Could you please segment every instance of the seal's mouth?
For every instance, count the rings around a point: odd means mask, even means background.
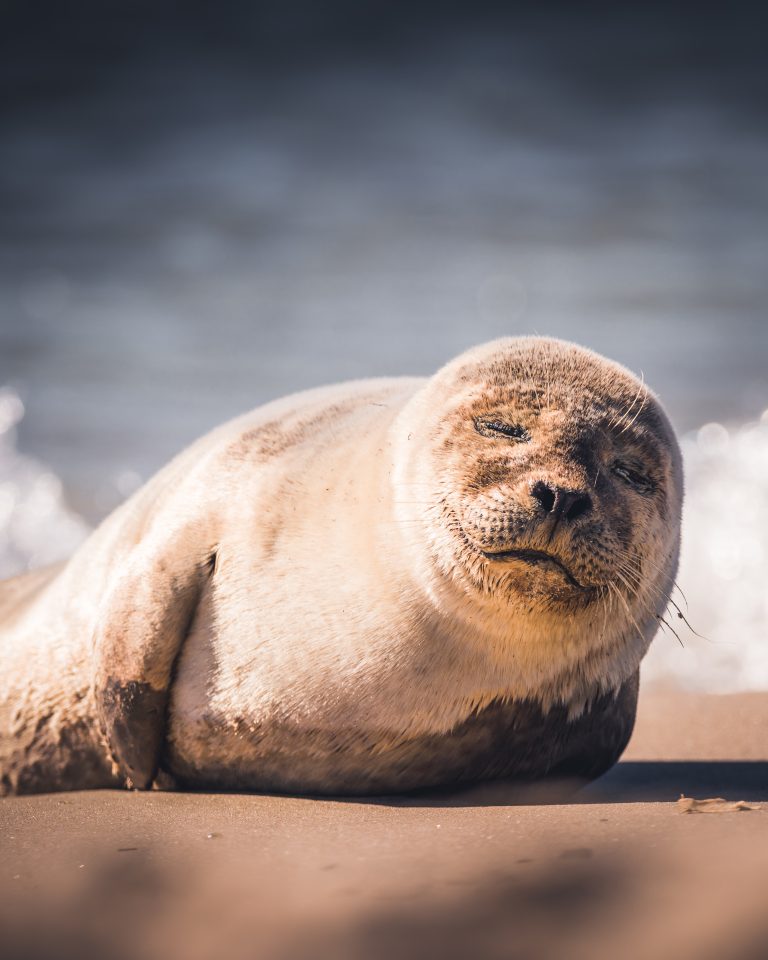
[[[516,560],[533,566],[548,566],[558,570],[572,586],[584,591],[588,589],[580,583],[558,557],[540,550],[527,548],[525,549],[511,549],[495,552],[482,551],[483,555],[488,559],[502,562]]]

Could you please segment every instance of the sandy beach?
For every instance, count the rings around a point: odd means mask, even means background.
[[[253,957],[281,958],[474,957],[760,957],[768,951],[764,880],[768,849],[768,695],[699,695],[654,689],[643,694],[636,732],[622,762],[601,780],[575,793],[567,784],[537,794],[499,783],[450,794],[376,799],[362,802],[267,796],[100,792],[3,799],[0,803],[2,862],[0,910],[4,958]],[[726,802],[686,814],[679,795],[701,800],[721,796]]]

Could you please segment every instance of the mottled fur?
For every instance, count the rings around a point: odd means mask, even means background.
[[[103,523],[67,565],[0,585],[0,778],[5,792],[117,785],[151,786],[160,769],[184,786],[366,794],[499,776],[596,775],[615,762],[632,731],[639,665],[666,605],[677,563],[683,479],[677,442],[658,401],[628,371],[588,351],[559,341],[527,338],[496,341],[468,352],[427,380],[370,380],[311,391],[270,404],[215,431],[178,457]],[[566,523],[547,517],[531,491],[536,483],[589,494],[589,508]],[[479,432],[475,421],[486,416],[524,427],[526,442]],[[642,468],[653,491],[632,490],[615,471],[616,457]],[[488,556],[511,548],[548,553],[551,562]]]

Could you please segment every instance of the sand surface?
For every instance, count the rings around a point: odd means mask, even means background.
[[[267,796],[97,792],[0,800],[0,954],[6,960],[29,958],[227,957],[324,958],[434,957],[461,958],[603,957],[748,958],[768,956],[768,895],[765,891],[768,843],[768,694],[716,696],[657,691],[643,694],[636,733],[623,761],[600,781],[575,793],[565,786],[535,795],[502,783],[446,795],[350,802]],[[747,801],[754,809],[736,810],[728,804],[690,815],[675,802],[681,796]]]

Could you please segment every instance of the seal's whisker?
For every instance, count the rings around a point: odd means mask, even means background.
[[[629,608],[629,606],[621,593],[618,589],[615,584],[612,583],[608,585],[615,591],[616,595],[621,601],[625,608],[626,612],[636,629],[641,640],[645,643],[645,638]]]
[[[662,621],[657,617],[659,621],[659,626],[661,629],[662,634],[667,635],[667,633],[666,626],[664,621]]]
[[[641,382],[638,390],[632,401],[624,412],[619,417],[614,419],[609,422],[609,427],[614,428],[618,427],[629,415],[634,407],[635,404],[641,395],[644,389],[644,379],[641,373]]]
[[[656,618],[660,623],[665,625],[674,635],[677,639],[681,647],[684,647],[685,645],[679,635],[669,623],[664,619],[662,615],[657,614]]]
[[[637,565],[642,577],[642,566],[647,565],[662,574],[667,574],[667,569],[656,561],[649,557],[640,558],[634,555],[627,555],[626,559]],[[682,598],[686,608],[686,612],[689,612],[689,604],[686,595],[676,580],[672,580],[673,589],[677,589]]]
[[[641,404],[634,416],[619,432],[619,436],[627,431],[637,419],[644,408],[650,394],[644,383],[644,376],[641,370],[641,392],[645,390],[645,395]],[[637,399],[636,397],[632,405],[633,406]],[[628,409],[626,416],[630,415]]]
[[[663,575],[667,574],[667,569],[649,557],[641,558],[633,554],[628,553],[623,557],[624,562],[630,564],[638,578],[642,579],[644,571],[642,567],[646,566]]]
[[[676,609],[678,618],[682,620],[693,634],[701,639],[711,643],[711,640],[697,632],[692,626],[687,618],[682,612],[679,606],[671,597],[668,597],[668,602]]]
[[[712,643],[710,639],[696,631],[687,619],[682,613],[674,600],[659,587],[656,586],[652,588],[650,600],[655,595],[660,595],[666,602],[667,606],[672,605],[677,612],[677,616],[684,622],[692,634],[707,642]],[[666,621],[662,621],[675,635],[679,637],[676,631]],[[661,619],[660,615],[656,614],[657,619]]]
[[[647,393],[646,396],[635,414],[631,420],[619,431],[620,435],[624,433],[631,428],[643,411],[648,397]]]
[[[630,595],[631,600],[637,598],[637,593],[636,589],[627,579],[621,572],[620,570],[616,569],[614,572],[616,576],[616,579],[620,580],[627,589]]]
[[[642,571],[635,566],[633,566],[627,556],[617,558],[616,562],[618,566],[634,579],[636,579],[639,583],[642,579]]]
[[[670,602],[674,603],[666,592],[659,585],[651,585],[648,600],[652,600],[654,596],[660,596],[669,604]],[[619,568],[624,573],[630,575],[626,568],[620,565]],[[639,598],[639,594],[636,590],[634,594],[635,598]],[[636,585],[638,588],[642,585],[639,581]]]
[[[619,575],[622,581],[630,590],[633,596],[637,596],[640,583],[634,579],[633,572],[624,567],[621,560],[618,560],[615,572]]]
[[[608,614],[612,604],[613,598],[608,587],[610,585],[603,585],[598,588],[598,598],[600,601],[607,600],[604,604],[604,612],[603,623],[600,635],[600,641],[604,637],[607,625]]]
[[[689,604],[686,596],[680,587],[677,581],[673,581],[673,585],[678,591],[681,595],[686,607],[686,612],[689,612]]]
[[[651,591],[649,598],[649,601],[653,599],[653,596],[660,596],[668,603],[672,602],[674,604],[670,597],[658,586],[654,586]],[[679,636],[675,630],[658,614],[654,614],[655,617],[666,625],[674,634],[680,640]],[[685,621],[691,632],[703,639],[707,639],[695,632],[687,621]],[[634,595],[637,599],[638,594],[634,591]],[[626,582],[623,577],[619,577],[621,578],[626,585]]]
[[[664,596],[668,604],[673,606],[679,619],[683,621],[691,632],[696,636],[708,642],[712,642],[709,638],[699,633],[692,625],[680,607],[672,597],[671,594],[667,594],[659,588],[656,589]],[[637,567],[636,574],[638,581],[642,576],[642,563],[649,565],[660,573],[665,573],[662,567],[649,558],[646,558],[641,562],[638,558],[632,557],[626,557],[625,559],[628,563],[632,563]],[[677,589],[680,593],[686,606],[686,613],[689,612],[689,606],[686,598],[676,581],[673,581],[673,589]]]

